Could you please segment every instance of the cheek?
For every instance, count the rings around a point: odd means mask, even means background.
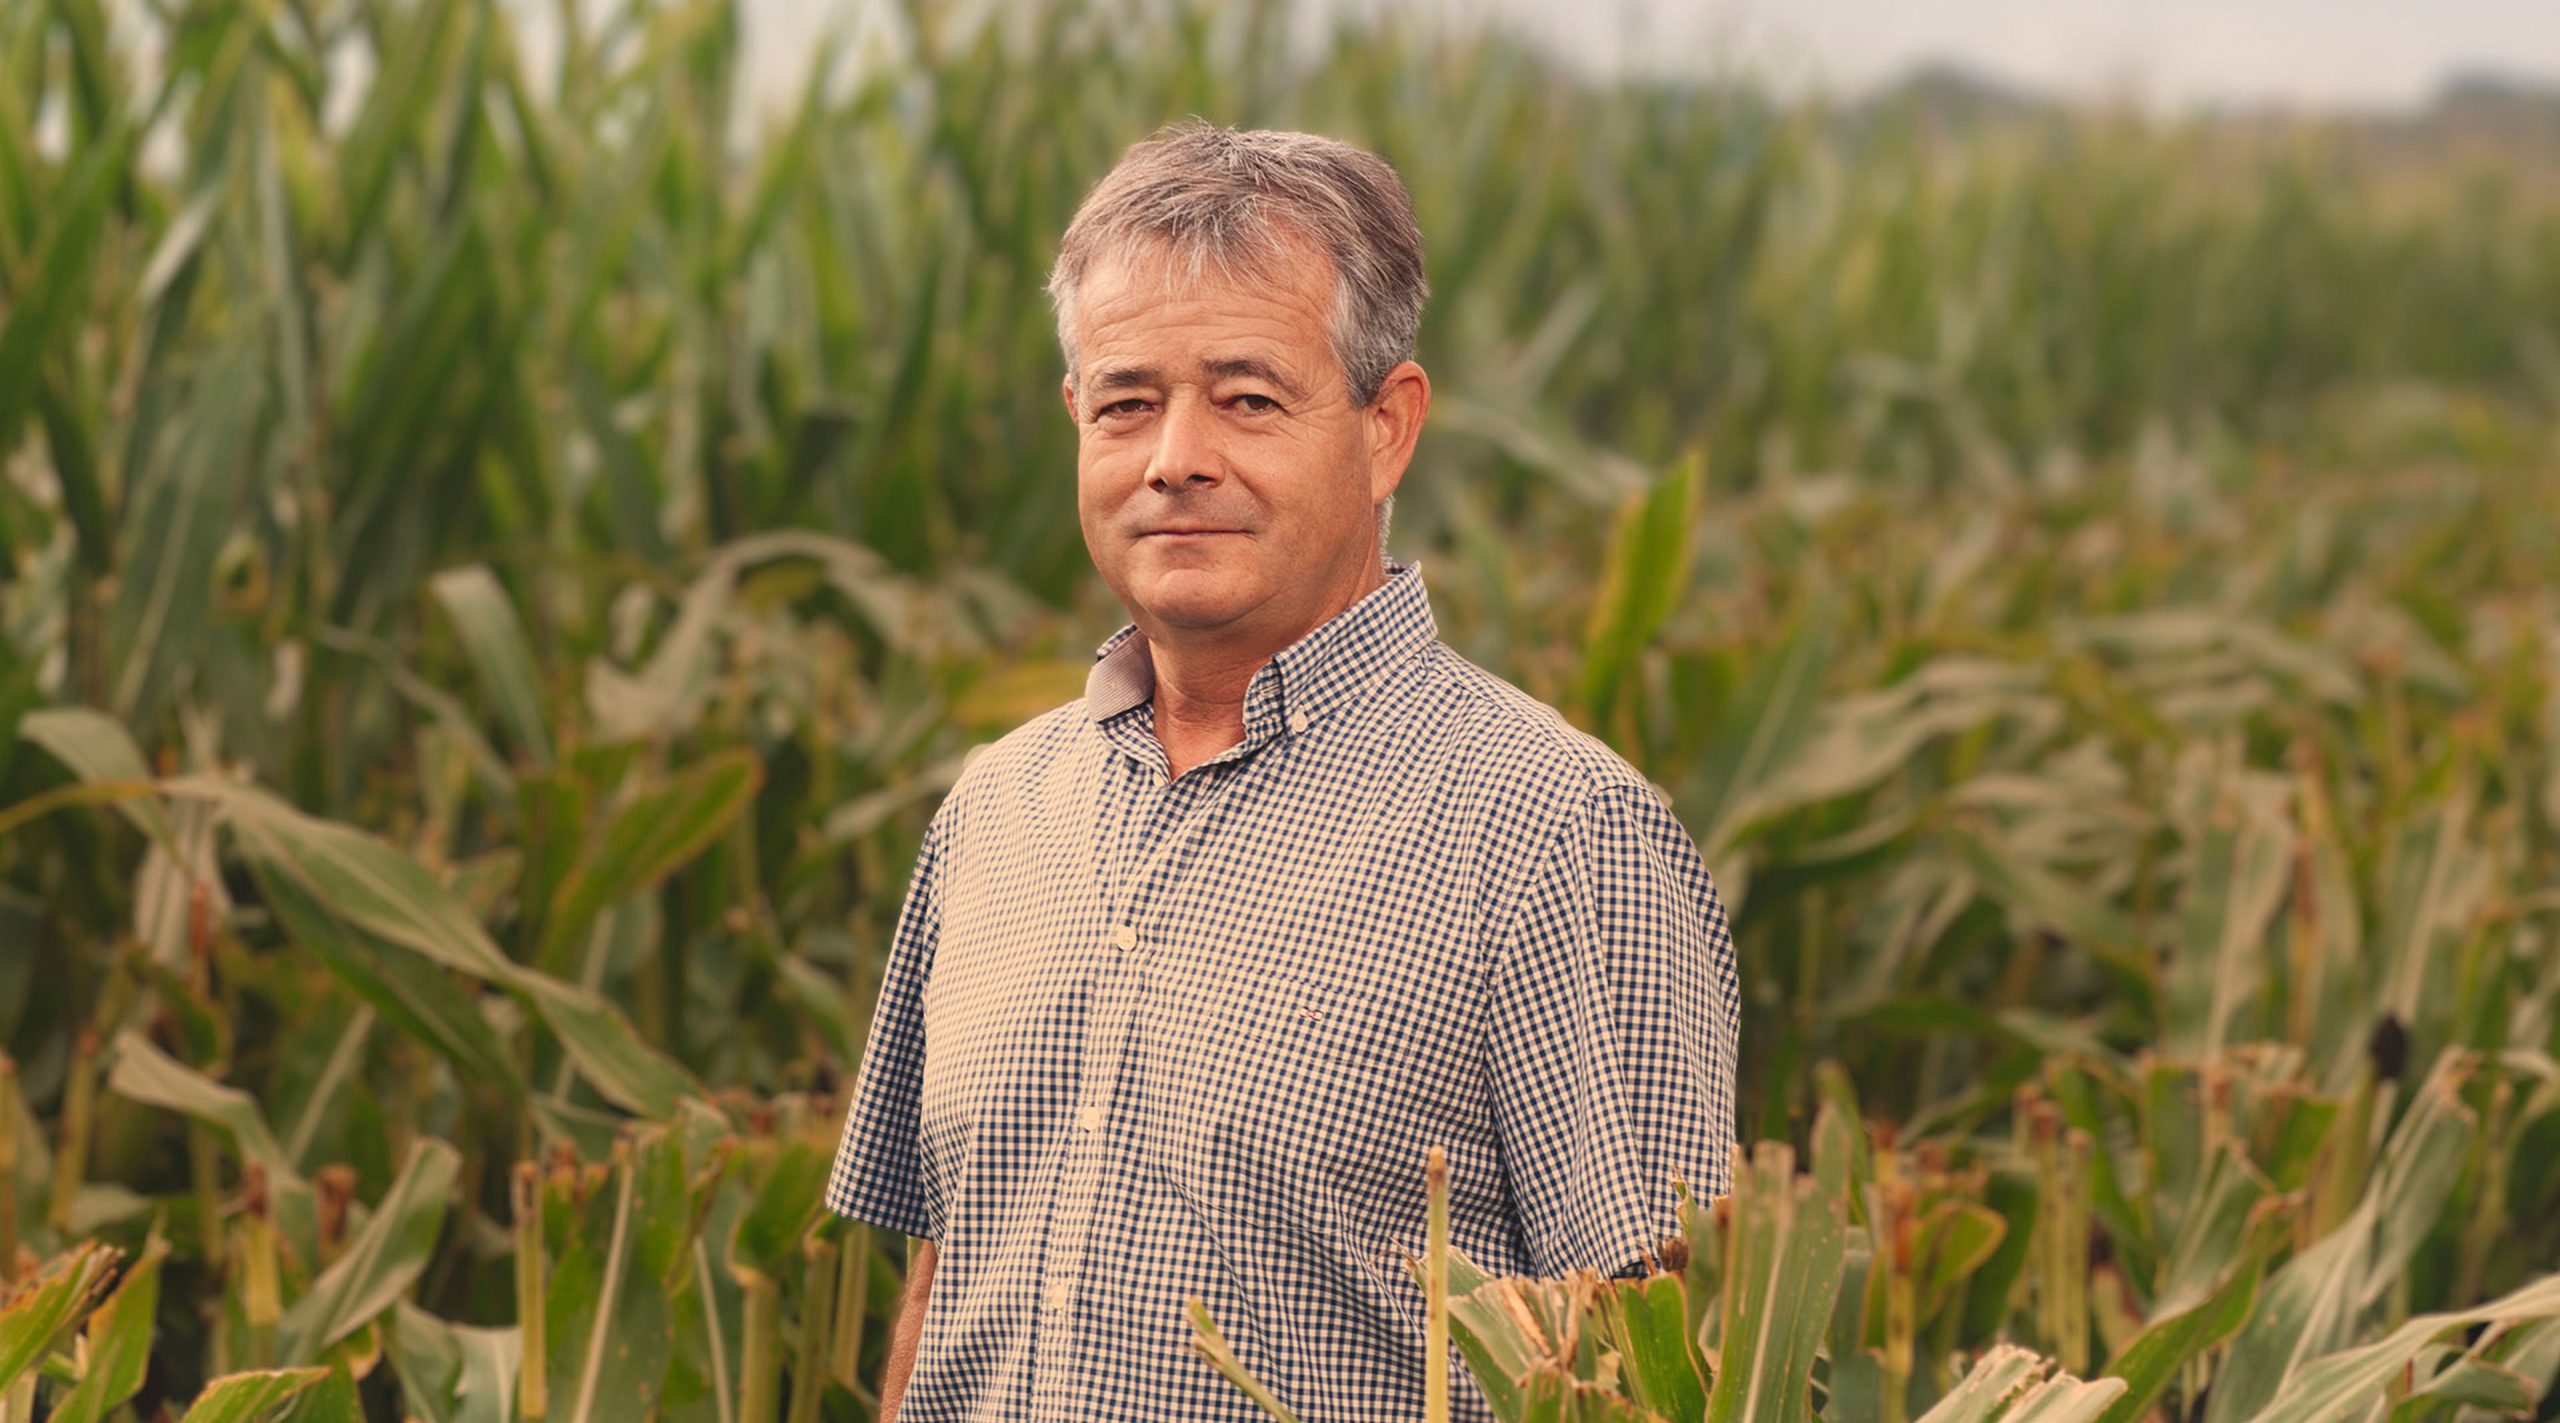
[[[1077,462],[1077,480],[1080,499],[1090,502],[1102,495],[1110,487],[1112,463],[1109,452],[1099,446],[1089,434],[1081,438]]]
[[[1142,475],[1147,465],[1148,453],[1141,440],[1128,436],[1108,436],[1088,430],[1080,434],[1078,464],[1080,485],[1090,491],[1106,491],[1117,488]]]

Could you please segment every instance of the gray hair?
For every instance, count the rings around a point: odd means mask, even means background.
[[[1063,236],[1048,282],[1069,384],[1078,383],[1075,307],[1077,287],[1092,264],[1103,256],[1148,248],[1167,260],[1169,272],[1194,280],[1213,266],[1223,273],[1267,276],[1286,259],[1291,238],[1310,240],[1328,256],[1336,280],[1329,325],[1332,349],[1356,406],[1373,402],[1393,367],[1412,358],[1427,290],[1421,236],[1408,192],[1391,165],[1377,155],[1336,140],[1299,132],[1227,129],[1194,119],[1171,126],[1131,148],[1083,201]],[[1378,506],[1381,557],[1393,496]]]
[[[1070,379],[1076,373],[1075,300],[1078,284],[1097,257],[1152,247],[1180,274],[1195,279],[1212,265],[1227,273],[1264,276],[1285,259],[1289,237],[1309,238],[1328,256],[1336,279],[1331,326],[1334,350],[1356,404],[1373,400],[1390,369],[1412,356],[1427,291],[1420,233],[1406,189],[1392,167],[1373,153],[1321,136],[1287,131],[1237,131],[1192,119],[1133,146],[1084,200],[1065,232],[1048,282]]]

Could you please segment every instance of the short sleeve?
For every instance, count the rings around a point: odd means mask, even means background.
[[[1678,1228],[1676,1180],[1700,1198],[1728,1193],[1740,1015],[1735,955],[1725,913],[1696,845],[1660,797],[1644,786],[1621,784],[1596,789],[1545,849],[1498,942],[1489,981],[1488,1064],[1503,1158],[1531,1260],[1545,1274],[1589,1268],[1606,1275],[1638,1262]]]
[[[899,919],[825,1200],[832,1210],[911,1237],[938,1238],[938,1226],[928,1205],[922,1174],[919,1128],[925,1045],[923,993],[937,951],[940,922],[938,879],[950,802],[948,797],[925,834]]]

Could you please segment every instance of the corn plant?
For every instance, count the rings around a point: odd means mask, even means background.
[[[2092,1185],[2085,1151],[2056,1167],[2049,1126],[2031,1127],[2037,1193],[2030,1211],[2005,1217],[1986,1206],[1985,1177],[1909,1171],[1889,1145],[1862,1143],[1850,1109],[1827,1099],[1815,1128],[1809,1171],[1786,1142],[1762,1142],[1726,1197],[1683,1201],[1683,1232],[1663,1242],[1643,1279],[1491,1279],[1435,1233],[1411,1269],[1435,1314],[1445,1308],[1463,1361],[1501,1423],[1597,1419],[1642,1423],[1823,1419],[1833,1423],[2129,1422],[2151,1416],[2300,1420],[2361,1416],[2389,1405],[2392,1417],[2456,1417],[2467,1404],[2529,1412],[2560,1373],[2560,1275],[2548,1275],[2473,1308],[2396,1319],[2369,1338],[2367,1326],[2417,1233],[2393,1221],[2431,1213],[2426,1178],[2459,1156],[2452,1105],[2441,1097],[2396,1131],[2353,1217],[2275,1269],[2295,1200],[2223,1184],[2193,1196],[2170,1286],[2103,1311],[2104,1367],[2090,1354],[2093,1291],[2123,1286],[2122,1274],[2046,1269],[2053,1245],[2003,1252],[2012,1221],[2040,1242],[2059,1212],[2085,1245]],[[1191,1307],[1194,1349],[1275,1419],[1296,1417],[1240,1360],[1196,1301]],[[1969,1298],[2018,1325],[1974,1341],[1963,1321]],[[2252,1170],[2240,1144],[2223,1143],[2238,1172]],[[1431,1176],[1435,1210],[1445,1208],[1445,1177]],[[1433,1399],[1425,1423],[1449,1417],[1447,1399]],[[1426,1340],[1425,1358],[1447,1360],[1448,1343]],[[2050,1356],[2009,1340],[2039,1339]]]
[[[497,0],[24,2],[0,8],[0,1258],[8,1417],[529,1417],[860,1418],[902,1265],[896,1244],[818,1217],[813,1187],[921,827],[972,746],[1078,694],[1091,647],[1122,619],[1086,571],[1042,270],[1073,205],[1125,145],[1180,114],[1338,132],[1393,159],[1415,191],[1436,291],[1421,351],[1440,395],[1390,546],[1425,563],[1445,638],[1616,747],[1665,790],[1732,911],[1746,997],[1739,1134],[1763,1150],[1730,1203],[1697,1203],[1683,1266],[1640,1284],[1478,1282],[1453,1258],[1426,1268],[1483,1386],[1683,1417],[1692,1402],[1872,1419],[2034,1406],[2230,1418],[2529,1411],[2554,1371],[2539,1289],[2560,1263],[2560,513],[2545,327],[2560,292],[2560,207],[2529,134],[2430,153],[2428,119],[2268,126],[2059,108],[1952,122],[1898,105],[1781,100],[1744,77],[1688,84],[1572,75],[1516,40],[1385,24],[1292,44],[1286,6],[1040,0],[976,24],[919,0],[812,54],[793,99],[756,103],[726,0],[564,7],[547,65]],[[1514,1297],[1546,1328],[1495,1337]]]

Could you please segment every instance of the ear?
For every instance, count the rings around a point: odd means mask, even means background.
[[[1419,364],[1408,360],[1391,369],[1364,415],[1371,470],[1371,503],[1377,503],[1394,493],[1410,463],[1430,405],[1431,387],[1427,374]]]
[[[1061,396],[1072,423],[1081,424],[1081,413],[1078,407],[1075,381],[1070,377],[1061,379]]]

